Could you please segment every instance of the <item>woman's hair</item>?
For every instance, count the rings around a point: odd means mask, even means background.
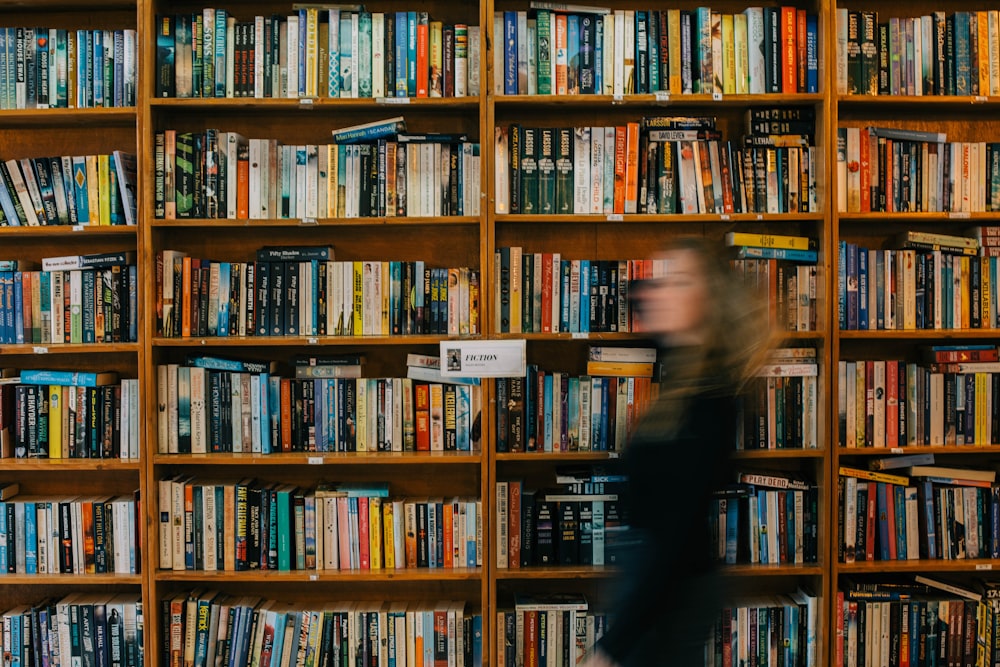
[[[690,252],[696,256],[709,296],[706,308],[703,344],[676,350],[663,360],[664,376],[661,380],[661,390],[674,398],[684,398],[702,390],[739,393],[765,361],[769,351],[777,344],[778,336],[771,329],[768,302],[760,291],[750,288],[742,277],[719,250],[718,242],[699,237],[685,236],[675,238],[664,250],[668,252]]]

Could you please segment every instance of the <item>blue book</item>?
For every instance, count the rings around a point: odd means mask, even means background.
[[[317,335],[318,330],[319,310],[319,301],[318,297],[319,291],[318,279],[319,271],[319,260],[310,260],[310,300],[312,312],[312,323],[310,331],[308,335]]]
[[[858,250],[857,267],[858,280],[857,303],[858,318],[857,328],[860,330],[867,330],[869,318],[868,307],[868,296],[869,292],[868,277],[868,266],[869,252],[864,248]]]
[[[610,429],[610,417],[609,404],[612,399],[610,378],[604,377],[594,379],[600,381],[601,388],[600,425],[600,437],[599,441],[600,445],[599,450],[604,451],[609,451],[609,441],[612,436]]]
[[[406,130],[405,119],[401,116],[376,121],[334,130],[332,134],[333,143],[342,144],[368,143],[379,139],[391,137]]]
[[[417,14],[415,11],[407,12],[407,28],[406,32],[407,48],[406,58],[407,64],[407,92],[406,97],[416,97],[416,57],[417,35]]]
[[[280,426],[280,378],[268,376],[267,391],[267,430],[262,430],[262,453],[268,453],[280,450],[279,434]]]
[[[553,451],[553,378],[551,373],[546,373],[543,379],[543,394],[539,409],[543,409],[543,419],[544,431],[542,444],[544,452],[549,452]]]
[[[591,449],[596,451],[604,449],[602,445],[603,430],[605,425],[602,421],[602,416],[604,397],[604,384],[601,377],[593,377],[590,379],[591,385]]]
[[[604,36],[605,24],[603,18],[599,16],[595,18],[594,81],[594,92],[602,95],[604,86],[603,77],[604,49]]]
[[[13,336],[15,344],[22,344],[25,342],[24,331],[23,289],[22,274],[21,270],[12,273],[13,294],[14,300],[13,306],[14,314],[14,327]]]
[[[858,330],[858,245],[848,243],[846,246],[847,253],[846,276],[846,294],[845,299],[846,321],[846,330]]]
[[[786,525],[784,529],[786,533],[787,551],[787,563],[794,563],[797,541],[803,538],[795,533],[795,498],[797,493],[801,497],[805,495],[802,491],[788,490],[785,491],[786,513]]]
[[[955,86],[954,95],[959,96],[967,96],[972,94],[971,80],[970,35],[969,31],[970,21],[970,15],[968,11],[956,11],[953,16],[954,26],[954,76]]]
[[[806,93],[818,93],[818,21],[817,14],[813,13],[807,13],[806,20]]]
[[[403,97],[408,97],[408,12],[395,12],[395,44],[389,46],[395,48],[394,59],[394,83],[391,88],[387,87],[388,96]]]
[[[580,378],[574,376],[568,378],[566,403],[567,443],[567,447],[569,451],[575,451],[579,449],[580,437],[580,432],[579,428],[580,420]]]
[[[37,526],[36,503],[32,501],[24,501],[19,504],[23,507],[24,519],[25,561],[25,574],[38,574],[37,533]]]
[[[517,11],[504,11],[504,29],[503,61],[504,65],[503,78],[505,95],[518,95],[518,67],[517,62],[518,52]]]
[[[837,271],[838,281],[838,326],[840,330],[847,330],[847,300],[846,296],[847,286],[847,242],[842,240],[838,242],[838,267]]]
[[[736,564],[737,558],[739,515],[739,501],[735,498],[729,498],[726,509],[725,550],[725,562],[728,564]],[[595,511],[597,502],[595,500]]]
[[[471,394],[472,390],[469,386],[461,385],[456,385],[456,449],[459,451],[471,451],[471,435],[472,401]]]
[[[32,369],[34,370],[21,370],[20,375],[20,384],[93,387],[114,384],[117,380],[117,372],[89,372],[67,371]]]
[[[558,331],[564,333],[570,332],[570,317],[569,319],[571,297],[570,288],[571,261],[564,259],[560,261],[560,274],[559,278],[560,290],[560,321]]]
[[[876,310],[875,314],[869,313],[869,318],[875,316],[875,329],[882,330],[886,328],[885,297],[885,256],[883,251],[879,250],[869,250],[869,281],[870,285],[869,289],[874,288],[876,291]],[[872,256],[874,256],[874,279],[873,281],[871,273],[872,263]]]
[[[738,246],[736,253],[736,257],[742,259],[748,258],[771,259],[776,259],[809,263],[818,261],[818,255],[817,251],[811,250],[802,250],[778,248],[771,248],[751,246]]]
[[[92,30],[93,39],[93,107],[101,107],[105,106],[104,95],[105,97],[104,60],[104,47],[103,38],[104,34],[102,30]]]
[[[471,667],[482,667],[483,663],[483,626],[482,617],[479,613],[472,616],[472,650],[473,662]]]
[[[21,226],[21,221],[12,197],[17,195],[9,191],[4,183],[0,183],[0,206],[6,219],[8,225],[13,226]]]
[[[768,526],[767,517],[767,492],[763,490],[756,490],[757,502],[757,508],[759,532],[759,562],[763,564],[769,563],[768,542],[768,532],[772,527]]]
[[[895,521],[897,529],[895,538],[896,542],[897,559],[903,561],[907,559],[907,553],[908,549],[906,525],[906,502],[911,493],[913,500],[916,500],[916,487],[904,487],[900,485],[892,485],[892,491],[894,498]],[[912,545],[915,550],[917,545]]]
[[[91,221],[90,217],[86,160],[85,156],[73,156],[72,161],[73,173],[74,193],[76,204],[78,222],[83,223],[87,223]]]
[[[307,42],[307,14],[308,10],[300,8],[298,25],[299,33],[299,55],[297,59],[297,78],[296,89],[299,97],[304,97],[306,94],[306,79],[305,46]],[[290,84],[288,88],[293,88]]]
[[[228,297],[231,291],[231,264],[228,262],[219,262],[219,305],[217,335],[225,337],[229,335],[230,300]]]
[[[138,341],[138,290],[137,265],[128,265],[128,302],[129,312],[128,317],[129,337],[128,342],[134,342]]]
[[[581,43],[580,36],[580,16],[571,14],[567,16],[567,89],[570,94],[577,94],[581,92],[580,79],[580,65],[581,61],[580,52]]]
[[[359,59],[358,74],[358,96],[364,98],[372,98],[372,16],[370,12],[360,11],[358,24],[359,28],[358,42],[360,53],[355,55]]]

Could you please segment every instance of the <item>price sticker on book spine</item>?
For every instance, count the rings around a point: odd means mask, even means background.
[[[317,456],[310,456],[307,460],[308,465],[323,465],[324,461],[323,457]]]
[[[616,451],[609,451],[608,454],[608,458],[611,459],[618,459],[620,454]]]
[[[410,97],[376,97],[376,103],[381,105],[394,104],[410,104]]]
[[[80,232],[84,231],[84,225],[78,224],[72,226],[72,231],[75,232]]]
[[[607,215],[607,221],[612,222],[620,222],[624,220],[623,214],[617,213],[613,213]]]
[[[663,104],[670,102],[670,95],[669,91],[655,91],[654,96],[655,102]]]
[[[33,346],[33,354],[49,354],[49,348],[44,346]]]
[[[990,563],[981,563],[976,565],[975,569],[978,571],[987,571],[993,569],[993,565]]]

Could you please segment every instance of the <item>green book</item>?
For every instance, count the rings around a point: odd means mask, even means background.
[[[551,214],[555,212],[556,194],[556,175],[555,152],[556,130],[552,129],[537,129],[539,141],[537,154],[538,182],[538,203],[537,212],[543,214]]]
[[[178,133],[176,141],[176,190],[175,197],[177,218],[189,218],[193,216],[194,200],[194,135],[190,133]]]
[[[551,61],[552,17],[550,10],[538,10],[536,16],[537,45],[536,68],[537,91],[539,95],[552,95]]]
[[[556,205],[554,213],[559,214],[572,214],[574,210],[574,143],[573,128],[558,128],[557,132],[555,169],[556,173],[555,180],[555,201]]]
[[[538,130],[534,128],[522,128],[520,164],[521,162],[521,191],[520,200],[521,212],[527,214],[537,213],[539,208],[539,180],[537,147],[538,139]]]

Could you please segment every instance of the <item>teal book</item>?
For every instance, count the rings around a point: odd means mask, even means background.
[[[536,16],[537,46],[537,52],[536,56],[537,70],[536,78],[537,84],[537,91],[539,95],[552,95],[551,58],[551,46],[553,37],[552,30],[552,13],[548,10],[537,10]]]
[[[227,27],[228,13],[226,9],[216,9],[214,20],[214,87],[208,92],[207,96],[226,97],[227,65],[227,48],[226,44],[228,31]]]
[[[329,12],[328,51],[328,68],[327,93],[330,98],[340,98],[341,84],[340,59],[340,10],[332,9]]]
[[[358,84],[359,98],[372,98],[372,16],[370,12],[362,11],[359,15],[359,32],[358,39],[359,51],[357,55],[358,60]]]
[[[559,214],[572,214],[574,210],[574,147],[573,128],[559,128],[554,130],[555,184],[555,206],[552,213]],[[543,138],[542,150],[545,150]]]
[[[958,96],[972,95],[971,79],[970,34],[970,15],[968,11],[955,11],[954,16],[954,57],[955,87],[954,94]]]
[[[352,36],[353,32],[351,16],[349,12],[342,12],[340,16],[339,35],[339,71],[340,97],[350,97],[353,83],[352,72],[353,63],[352,42]]]
[[[580,438],[580,402],[579,398],[580,388],[580,378],[574,376],[568,378],[567,405],[567,445],[569,451],[575,451],[579,450]]]

